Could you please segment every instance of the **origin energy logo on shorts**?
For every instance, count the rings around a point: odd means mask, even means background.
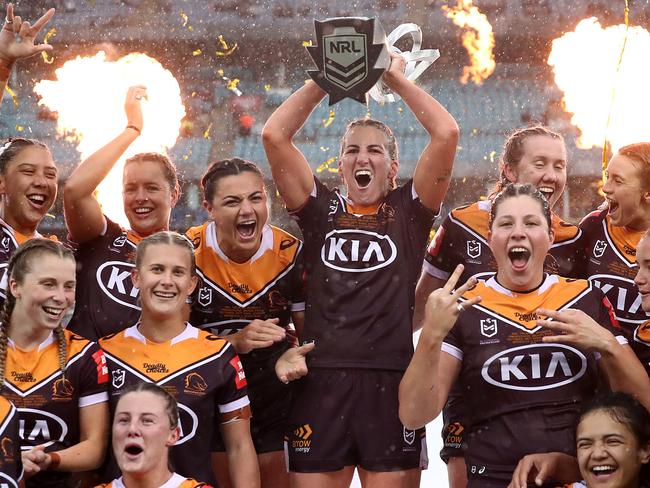
[[[100,266],[97,270],[96,277],[98,283],[102,291],[112,300],[124,306],[138,310],[141,308],[136,305],[136,300],[140,290],[134,286],[131,280],[131,272],[135,264],[118,261],[108,261]]]
[[[326,266],[339,271],[350,272],[367,272],[376,270],[390,265],[397,258],[397,248],[389,236],[383,235],[368,231],[352,229],[348,230],[334,230],[327,234],[321,252],[321,259]]]
[[[291,448],[296,452],[308,453],[310,451],[312,439],[311,438],[313,432],[309,424],[304,424],[298,428],[293,431],[293,437],[291,441]]]
[[[587,367],[587,360],[583,353],[570,346],[558,344],[535,344],[511,348],[500,352],[487,359],[482,368],[482,376],[485,381],[497,387],[514,390],[529,391],[536,391],[557,388],[579,380],[584,374]]]

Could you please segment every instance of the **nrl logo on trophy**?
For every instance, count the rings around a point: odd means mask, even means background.
[[[367,103],[366,93],[375,85],[390,64],[390,58],[385,41],[385,33],[378,20],[359,17],[341,17],[315,21],[316,39],[317,45],[306,47],[318,70],[307,71],[309,75],[322,89],[328,93],[330,106],[345,98],[351,98],[363,104]]]

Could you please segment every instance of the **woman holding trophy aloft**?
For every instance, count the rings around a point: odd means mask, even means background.
[[[411,314],[413,309],[414,289],[428,235],[446,192],[450,180],[459,132],[456,121],[437,101],[406,78],[404,57],[391,53],[391,63],[381,80],[403,99],[431,138],[419,159],[413,177],[400,187],[395,184],[399,166],[396,140],[389,126],[368,118],[350,122],[341,142],[339,172],[348,194],[329,189],[315,177],[304,155],[293,145],[293,138],[326,94],[316,83],[308,82],[284,102],[269,118],[263,132],[264,144],[277,188],[301,227],[305,243],[307,287],[305,328],[301,340],[315,342],[315,348],[304,358],[304,348],[290,348],[276,364],[276,373],[284,382],[310,372],[297,384],[296,399],[290,415],[290,432],[287,443],[292,480],[297,487],[348,487],[357,466],[363,486],[419,486],[425,431],[409,431],[399,422],[397,395],[399,382],[412,354]]]

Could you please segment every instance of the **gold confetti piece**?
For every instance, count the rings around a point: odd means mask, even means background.
[[[57,32],[55,27],[52,27],[46,34],[44,37],[43,42],[45,44],[49,44],[49,42],[48,42],[52,37],[56,36],[56,32]],[[50,56],[47,52],[43,51],[42,50],[41,55],[43,59],[46,64],[51,64],[54,62],[54,58]]]
[[[50,213],[46,213],[46,216],[52,219],[55,219],[56,217],[56,216]]]
[[[264,86],[264,90],[267,91],[269,91],[271,89],[271,85],[269,84],[265,84]]]
[[[6,84],[5,89],[11,96],[14,104],[17,108],[19,105],[19,103],[18,98],[15,92],[7,85]]]
[[[330,148],[328,147],[321,146],[320,149],[321,151],[325,152],[329,151]]]
[[[202,54],[202,50],[201,49],[197,49],[192,52],[193,57],[194,56],[198,56]]]
[[[191,93],[191,97],[193,98],[196,97],[197,93],[198,92],[194,91]]]
[[[238,97],[242,95],[242,93],[237,87],[240,81],[240,80],[236,78],[231,80],[227,78],[224,77],[227,82],[226,88],[231,91],[235,93]]]
[[[467,179],[468,178],[464,177],[463,176],[462,183],[465,183]]]
[[[472,135],[476,135],[478,133],[478,129],[477,128],[473,128],[471,132],[472,132]]]
[[[324,127],[328,127],[333,123],[335,116],[335,111],[330,109],[328,119],[323,121],[323,125]]]
[[[203,137],[206,139],[210,138],[209,137],[209,133],[213,125],[213,123],[211,122],[203,133]]]
[[[492,162],[494,162],[496,154],[497,154],[495,150],[492,150],[489,155],[491,163]]]
[[[217,73],[221,76],[223,77],[224,76],[224,72],[223,69],[218,69]]]
[[[330,165],[339,159],[335,156],[330,158],[318,166],[316,170],[317,173],[320,173],[326,170],[329,172],[338,172],[338,168],[330,168]]]
[[[238,46],[236,42],[234,43],[232,47],[229,47],[228,43],[225,41],[222,35],[218,35],[218,39],[222,49],[221,51],[218,50],[215,52],[216,56],[228,56],[232,54],[237,48]]]
[[[18,125],[18,123],[15,127],[15,130],[19,132],[23,132],[24,131],[24,127],[22,125]]]
[[[310,40],[308,41],[302,41],[302,46],[304,47],[308,47],[312,46],[312,41]]]
[[[398,111],[400,114],[403,113],[404,110],[403,107],[398,107]]]
[[[188,23],[189,19],[187,15],[181,10],[179,14],[183,21],[182,26],[182,27],[186,27]]]

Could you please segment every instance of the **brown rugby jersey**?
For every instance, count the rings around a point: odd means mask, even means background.
[[[645,366],[647,372],[650,376],[650,314],[643,311],[640,294],[634,282],[638,269],[636,261],[636,247],[645,231],[632,231],[624,227],[617,227],[612,225],[606,209],[595,211],[585,217],[580,225],[583,231],[582,243],[583,259],[580,277],[588,279],[603,291],[613,305],[617,319],[631,336],[630,345],[639,359]]]
[[[100,345],[105,353],[111,376],[109,387],[111,405],[113,410],[123,387],[144,381],[154,383],[164,388],[177,400],[180,414],[181,436],[169,455],[176,471],[183,476],[204,480],[213,481],[210,459],[210,441],[213,431],[218,425],[221,417],[249,405],[246,386],[246,379],[241,362],[229,342],[192,326],[188,324],[183,332],[171,340],[163,343],[154,343],[148,340],[140,333],[136,324],[123,331],[100,340]]]
[[[9,260],[17,248],[29,239],[36,238],[44,238],[46,237],[37,232],[32,236],[27,236],[16,231],[0,218],[0,305],[1,307],[4,302],[6,297],[6,292],[8,281],[6,274]],[[47,239],[58,241],[57,236],[51,236]]]
[[[205,483],[183,477],[176,473],[173,473],[171,478],[166,482],[157,488],[196,488],[200,487],[207,488],[213,488],[212,486]],[[109,483],[98,485],[94,488],[127,488],[124,483],[121,477]]]
[[[18,413],[16,407],[4,397],[0,396],[0,487],[5,488],[18,488],[18,482],[23,478],[23,468],[21,458],[21,441],[19,435],[19,422]]]
[[[484,200],[452,210],[440,226],[425,255],[424,270],[435,278],[447,280],[458,264],[465,265],[459,283],[463,283],[472,276],[485,280],[497,270],[496,262],[487,241],[492,200]],[[581,229],[562,220],[557,215],[552,214],[552,229],[554,233],[554,241],[545,264],[546,271],[563,276],[573,276]]]
[[[131,279],[131,271],[134,267],[135,250],[141,238],[132,231],[123,229],[116,223],[106,218],[106,229],[103,234],[87,242],[76,245],[77,279],[75,310],[68,328],[78,334],[95,341],[104,336],[123,330],[137,321],[140,315],[140,308],[137,303],[139,290],[133,286]]]
[[[255,319],[280,318],[279,325],[285,327],[291,322],[291,312],[304,310],[301,257],[302,243],[290,234],[276,227],[267,225],[263,228],[260,249],[245,263],[237,263],[231,260],[223,253],[217,241],[215,223],[207,222],[202,225],[189,229],[186,234],[195,246],[197,272],[201,280],[193,305],[190,322],[195,326],[207,329],[218,335],[227,335],[238,331]],[[277,345],[267,349],[286,349],[285,345]],[[269,352],[265,349],[254,351],[257,356],[264,351],[267,357]]]
[[[628,343],[613,315],[611,306],[604,295],[588,281],[568,279],[546,274],[541,287],[526,293],[512,292],[499,285],[494,276],[463,295],[463,299],[482,296],[481,302],[465,310],[443,342],[442,350],[462,362],[458,379],[471,419],[468,436],[468,449],[465,456],[471,477],[509,481],[519,460],[526,454],[557,451],[575,453],[574,427],[582,402],[593,395],[598,385],[597,355],[568,345],[542,342],[542,337],[556,333],[536,325],[538,308],[555,310],[576,309],[581,310],[612,332],[622,344]]]
[[[79,409],[107,401],[108,371],[104,354],[96,344],[65,330],[67,359],[65,377],[62,377],[59,365],[58,341],[54,332],[36,348],[30,351],[24,351],[15,346],[12,340],[8,340],[4,384],[0,392],[17,407],[21,426],[22,450],[29,450],[38,445],[44,445],[47,451],[58,451],[80,443]],[[47,471],[27,479],[27,486],[41,487],[52,486],[68,486],[71,474],[55,471]]]
[[[305,252],[305,265],[307,286],[305,328],[302,339],[316,341],[316,348],[307,356],[309,367],[346,367],[404,371],[412,355],[412,318],[415,285],[420,272],[427,239],[436,214],[421,204],[414,189],[412,180],[388,193],[377,209],[356,209],[336,190],[330,190],[316,178],[314,188],[306,204],[293,213],[303,232]]]

